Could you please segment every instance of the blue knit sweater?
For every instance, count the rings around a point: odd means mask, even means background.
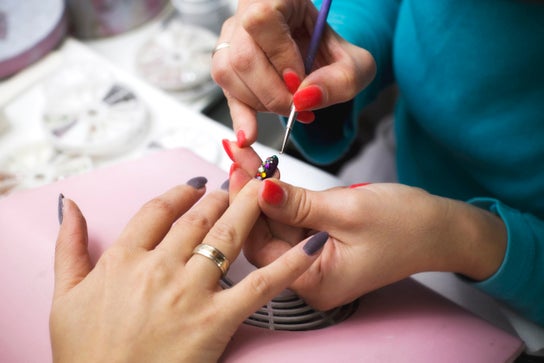
[[[400,91],[395,117],[399,182],[420,187],[434,194],[463,200],[496,213],[505,221],[508,232],[508,243],[505,259],[494,276],[475,285],[491,295],[505,302],[539,324],[544,325],[544,3],[514,0],[334,0],[329,16],[329,24],[344,38],[370,51],[377,62],[378,72],[376,78],[350,105],[350,115],[344,120],[320,120],[318,111],[316,121],[309,125],[297,124],[293,131],[294,141],[309,160],[323,164],[335,161],[347,151],[357,132],[357,114],[388,84],[396,82]]]

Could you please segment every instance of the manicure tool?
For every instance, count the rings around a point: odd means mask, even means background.
[[[311,71],[315,57],[317,53],[321,37],[326,25],[326,21],[332,0],[324,0],[321,5],[310,43],[309,50],[304,62],[305,72],[308,75]],[[295,118],[296,120],[297,112],[293,103],[291,107],[281,148],[279,153],[282,154],[283,152],[292,129]]]

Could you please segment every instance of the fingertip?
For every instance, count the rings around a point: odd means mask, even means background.
[[[324,97],[324,93],[321,87],[316,85],[310,85],[300,89],[293,95],[293,103],[295,107],[298,112],[302,111],[306,111],[317,108],[322,104]]]
[[[232,201],[234,198],[247,182],[251,180],[252,176],[250,175],[242,168],[236,163],[233,163],[230,170],[229,179],[229,196]]]
[[[222,141],[222,145],[225,152],[231,161],[235,162],[236,161],[233,154],[232,150],[231,143],[228,139],[223,139]]]
[[[315,255],[322,250],[323,247],[329,238],[329,234],[326,232],[318,232],[309,238],[306,242],[303,247],[303,251],[309,256]]]
[[[239,148],[243,148],[244,147],[249,146],[245,131],[243,130],[238,130],[236,133],[237,141],[236,143]]]
[[[289,92],[293,95],[297,90],[301,83],[301,79],[294,70],[288,69],[284,71],[283,75],[283,79]]]
[[[65,292],[74,286],[86,276],[92,267],[87,247],[88,242],[87,227],[86,221],[77,204],[71,200],[63,196],[58,198],[62,203],[62,219],[55,247],[55,295]]]
[[[262,200],[267,204],[274,207],[279,207],[284,203],[286,193],[284,189],[277,183],[272,179],[264,180],[260,189],[259,194]]]
[[[58,202],[60,227],[59,232],[59,236],[57,243],[61,242],[61,243],[73,237],[79,237],[86,246],[87,238],[87,227],[86,220],[78,206],[74,201],[61,194],[62,196],[59,195],[59,200]]]
[[[310,111],[302,111],[297,114],[297,120],[300,122],[304,124],[309,124],[315,121],[315,116],[314,112]]]
[[[64,196],[61,192],[58,197],[57,208],[57,214],[59,225],[61,225],[63,220],[63,216],[64,212],[63,213],[64,200]]]

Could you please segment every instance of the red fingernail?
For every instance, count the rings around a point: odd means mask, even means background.
[[[245,146],[246,146],[246,141],[247,141],[245,133],[243,130],[239,130],[236,135],[237,137],[237,146],[241,148]]]
[[[239,168],[239,163],[238,165],[235,161],[231,166],[229,172],[229,179],[231,175]]]
[[[277,184],[269,180],[264,180],[264,184],[262,192],[262,196],[263,200],[272,205],[276,206],[280,205],[283,199],[284,192],[282,188]]]
[[[321,89],[317,86],[309,86],[303,89],[296,92],[293,97],[293,102],[297,111],[301,111],[308,110],[314,108],[320,104],[322,100],[323,96]]]
[[[297,120],[301,122],[302,123],[307,124],[313,122],[315,119],[315,114],[311,111],[302,111],[298,113],[297,114]]]
[[[231,160],[232,161],[234,162],[235,160],[231,149],[230,142],[229,140],[225,139],[222,140],[222,145],[226,153]]]
[[[298,75],[293,71],[285,71],[283,75],[283,78],[286,85],[288,89],[291,94],[295,93],[301,83],[301,81]]]
[[[370,184],[372,184],[368,182],[366,183],[359,183],[350,185],[349,188],[353,188],[351,189],[355,188],[365,186]]]

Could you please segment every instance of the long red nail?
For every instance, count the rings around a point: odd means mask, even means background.
[[[311,109],[317,107],[322,102],[323,94],[321,90],[318,86],[309,86],[303,89],[296,92],[293,97],[293,102],[297,111],[303,111]]]
[[[291,94],[295,93],[301,83],[301,81],[298,75],[293,71],[284,71],[283,78],[285,83],[288,89]]]
[[[230,141],[226,139],[223,139],[222,141],[222,145],[226,153],[231,160],[232,161],[234,162],[235,161],[230,144]]]
[[[243,130],[239,130],[236,134],[237,138],[237,146],[241,148],[245,146],[246,146],[247,139],[244,131]]]
[[[283,200],[284,192],[280,186],[274,182],[269,180],[264,180],[264,184],[262,192],[262,196],[263,200],[272,205],[276,206],[280,205]]]
[[[365,183],[359,183],[350,185],[349,188],[353,189],[356,188],[364,186],[371,184],[372,183],[367,182]]]
[[[311,111],[302,111],[298,113],[297,114],[297,120],[301,122],[302,123],[307,124],[313,122],[315,119],[315,114]]]
[[[229,172],[229,179],[230,177],[240,166],[235,161],[231,166]]]

